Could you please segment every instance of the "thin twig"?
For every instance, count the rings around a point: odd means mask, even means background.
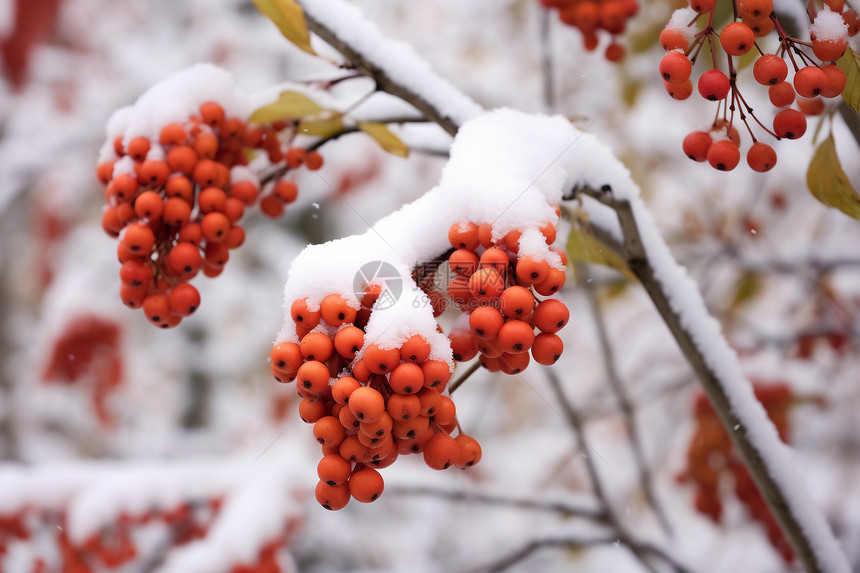
[[[449,395],[451,394],[465,382],[470,376],[476,372],[481,365],[479,361],[475,361],[459,378],[448,386]]]
[[[667,534],[671,534],[672,528],[664,511],[658,502],[654,491],[652,478],[646,462],[640,436],[636,426],[634,409],[629,396],[622,382],[617,368],[612,345],[609,338],[605,319],[593,285],[591,284],[587,265],[580,263],[576,263],[576,276],[583,278],[579,283],[588,301],[601,349],[601,354],[611,390],[622,413],[629,438],[631,450],[638,470],[640,483],[646,499],[653,509],[662,527]]]
[[[485,505],[551,512],[556,513],[563,517],[578,517],[605,524],[605,512],[593,508],[576,506],[563,502],[508,498],[475,492],[448,490],[423,486],[408,487],[400,486],[386,488],[386,495],[425,496],[437,498],[452,502],[463,503],[472,503]]]

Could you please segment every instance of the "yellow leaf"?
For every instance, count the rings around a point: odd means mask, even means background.
[[[319,115],[306,118],[300,121],[297,128],[297,133],[303,135],[318,136],[324,138],[328,138],[340,132],[343,128],[343,119],[341,114],[324,113]]]
[[[280,31],[285,37],[302,50],[310,54],[316,54],[311,46],[307,26],[301,6],[294,0],[252,0],[260,12],[274,22]]]
[[[843,101],[856,112],[860,113],[860,56],[849,47],[842,56],[835,64],[846,74],[846,85],[842,93]]]
[[[282,120],[299,120],[309,116],[317,115],[324,110],[311,99],[307,96],[301,93],[292,91],[286,91],[281,93],[278,99],[274,102],[266,105],[254,111],[250,117],[250,121],[260,123],[271,123]]]
[[[372,122],[358,122],[357,127],[369,135],[386,151],[394,155],[406,158],[409,154],[409,149],[397,136],[392,133],[384,123]]]
[[[585,225],[574,225],[568,237],[566,251],[569,259],[582,261],[609,266],[619,271],[631,280],[636,280],[635,276],[629,268],[624,260],[593,235]]]
[[[729,307],[729,312],[734,312],[743,304],[752,299],[755,295],[759,293],[761,289],[761,281],[759,275],[753,272],[745,272],[740,278],[735,287],[735,291],[733,299]]]
[[[833,207],[854,218],[860,219],[860,196],[852,186],[840,163],[835,147],[834,139],[831,133],[817,148],[808,168],[807,177],[807,184],[813,196],[826,205]]]

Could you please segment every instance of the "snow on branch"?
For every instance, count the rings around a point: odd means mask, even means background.
[[[410,103],[453,136],[460,125],[482,111],[480,106],[432,70],[426,61],[419,57],[411,46],[385,37],[374,24],[364,19],[360,9],[342,0],[300,0],[309,29],[341,53],[355,66],[375,80],[377,87]]]

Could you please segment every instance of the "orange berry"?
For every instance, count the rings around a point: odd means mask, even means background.
[[[519,258],[516,265],[516,274],[518,281],[523,285],[530,285],[534,283],[539,283],[546,279],[549,273],[550,266],[546,260],[541,259],[531,256]]]
[[[555,334],[547,333],[540,333],[535,338],[531,350],[532,356],[538,364],[547,365],[554,364],[563,352],[563,343],[560,337]]]
[[[463,277],[468,277],[472,275],[478,267],[479,258],[477,254],[473,251],[465,249],[458,249],[450,255],[448,261],[449,266],[452,272]]]
[[[379,419],[373,422],[362,421],[359,428],[361,432],[368,436],[376,438],[383,438],[391,433],[393,426],[393,419],[387,411],[383,411]]]
[[[207,187],[212,186],[223,187],[221,180],[221,165],[210,159],[202,159],[194,166],[191,176],[192,180],[201,187]]]
[[[368,347],[364,353],[363,360],[373,374],[386,374],[392,371],[400,362],[400,352],[398,348],[382,348],[375,344]]]
[[[745,18],[756,19],[767,18],[773,11],[773,4],[772,0],[739,0],[737,4],[740,15]]]
[[[772,86],[784,81],[787,77],[788,69],[786,62],[781,58],[774,54],[765,54],[758,58],[755,63],[753,69],[753,74],[756,81],[762,85]]]
[[[159,141],[161,145],[165,146],[184,145],[187,141],[187,134],[184,127],[181,123],[170,123],[163,127],[160,132]]]
[[[518,252],[519,248],[519,242],[522,235],[522,232],[518,230],[515,230],[508,233],[503,237],[502,241],[506,248],[513,253]]]
[[[328,368],[325,364],[317,361],[306,361],[298,368],[297,377],[297,384],[301,386],[308,391],[317,394],[322,394],[329,385],[330,376]]]
[[[469,288],[472,296],[479,301],[492,301],[499,298],[505,289],[505,281],[494,268],[484,267],[473,273],[469,280]]]
[[[665,28],[660,32],[659,41],[663,49],[668,52],[674,50],[679,50],[686,51],[689,46],[689,43],[685,34],[680,30],[673,28]]]
[[[346,506],[350,498],[349,486],[345,483],[332,486],[321,480],[317,485],[315,491],[315,497],[322,507],[329,510],[339,510]]]
[[[737,144],[729,140],[721,140],[715,142],[709,149],[707,158],[712,167],[721,171],[731,171],[737,166],[740,160],[740,152]]]
[[[352,308],[344,297],[338,294],[328,294],[322,301],[320,305],[320,314],[322,319],[328,324],[332,326],[339,326],[342,324],[349,324],[354,323],[357,313],[356,309]]]
[[[151,144],[149,139],[145,137],[135,137],[130,140],[127,149],[128,154],[134,161],[144,161],[151,147]]]
[[[550,333],[556,333],[567,324],[569,317],[569,311],[567,307],[563,302],[553,299],[548,299],[539,303],[535,309],[534,314],[534,326],[543,332]]]
[[[137,308],[141,307],[148,293],[148,285],[135,286],[126,284],[122,284],[120,288],[120,298],[123,303],[130,308]]]
[[[795,101],[796,93],[792,85],[785,81],[769,86],[768,93],[770,101],[775,107],[779,108],[788,107]]]
[[[777,157],[775,150],[770,146],[761,142],[756,142],[749,149],[747,155],[747,160],[748,164],[754,171],[761,172],[769,171],[776,163]]]
[[[416,334],[407,339],[401,346],[400,351],[401,360],[412,362],[419,365],[429,358],[431,347],[423,336]]]
[[[478,441],[474,438],[464,434],[460,434],[455,439],[459,450],[459,454],[454,462],[457,467],[463,469],[471,467],[479,462],[482,456],[482,450]]]
[[[206,124],[215,129],[220,128],[225,120],[225,112],[222,106],[216,102],[210,101],[201,104],[199,109],[200,119]]]
[[[204,256],[205,262],[214,267],[223,267],[229,259],[229,249],[222,243],[208,242],[204,250]]]
[[[321,168],[324,162],[322,155],[318,151],[315,150],[307,152],[305,159],[305,164],[308,169],[313,171],[317,170]]]
[[[331,453],[323,457],[318,464],[317,469],[317,473],[320,480],[331,486],[339,485],[345,483],[349,478],[352,472],[352,464],[336,453]]]
[[[456,408],[455,404],[451,398],[443,395],[439,404],[433,417],[435,423],[441,426],[445,426],[456,421]]]
[[[677,84],[673,84],[664,81],[664,88],[670,97],[679,101],[685,100],[690,97],[693,91],[693,85],[691,80],[687,79],[686,81]]]
[[[400,419],[394,418],[392,432],[397,439],[411,440],[419,437],[429,429],[430,425],[430,421],[427,416],[423,416],[419,414],[407,419]],[[419,406],[420,413],[420,401],[416,396]]]
[[[547,278],[540,282],[533,285],[533,287],[538,294],[545,296],[551,296],[560,290],[564,285],[566,281],[566,274],[564,270],[550,267]]]
[[[144,185],[161,186],[166,182],[171,173],[171,169],[165,161],[148,160],[143,162],[140,168],[140,180]]]
[[[460,362],[464,362],[472,359],[477,355],[478,351],[476,344],[477,340],[475,334],[468,328],[463,330],[456,330],[452,332],[448,336],[454,360]]]
[[[202,189],[198,195],[198,207],[203,214],[215,211],[223,212],[227,201],[227,195],[221,188],[215,187],[209,187]]]
[[[114,193],[119,201],[127,201],[132,199],[137,194],[139,187],[138,181],[130,174],[121,174],[113,179],[112,185]]]
[[[414,394],[392,394],[386,402],[386,410],[395,422],[398,420],[408,420],[420,415],[421,407],[419,398]]]
[[[535,302],[534,295],[526,288],[522,286],[510,286],[500,295],[499,307],[504,315],[510,318],[519,318],[527,315],[531,313],[535,306]]]
[[[138,217],[148,219],[158,219],[162,215],[164,207],[164,202],[160,195],[154,191],[151,190],[143,192],[134,199],[134,210]]]
[[[284,204],[276,195],[265,195],[260,201],[260,211],[266,216],[272,218],[276,218],[283,214],[284,210]]]
[[[792,140],[802,137],[806,130],[807,126],[806,120],[802,113],[793,109],[785,109],[777,113],[773,121],[773,128],[777,136]]]
[[[529,353],[527,352],[515,353],[517,354],[504,353],[498,358],[500,368],[505,374],[512,375],[517,374],[525,370],[530,362]]]
[[[322,332],[311,332],[304,336],[300,342],[300,348],[303,356],[308,360],[315,360],[321,362],[326,362],[332,355],[334,351],[333,343],[329,336]]]
[[[847,36],[841,38],[832,40],[820,41],[813,37],[812,40],[812,50],[816,57],[823,62],[829,62],[838,60],[846,51],[848,44]]]
[[[442,391],[450,378],[451,373],[449,365],[445,361],[431,360],[427,360],[421,366],[424,378],[424,387],[437,389],[437,391]]]
[[[719,37],[721,46],[726,53],[733,56],[741,56],[747,53],[753,47],[755,40],[755,35],[748,25],[742,22],[735,21],[728,24],[721,31]]]
[[[425,464],[431,468],[437,470],[447,469],[459,458],[460,448],[454,438],[447,434],[443,433],[437,433],[426,443],[423,453]]]
[[[482,306],[474,310],[469,317],[469,324],[471,328],[478,337],[486,339],[495,339],[498,335],[499,330],[506,321],[500,310],[494,307],[486,306]],[[529,298],[533,298],[529,292]]]
[[[451,226],[448,233],[448,237],[451,244],[454,248],[461,249],[466,249],[474,251],[478,246],[478,226],[470,222],[464,222],[462,223],[456,223]]]
[[[664,55],[659,65],[659,72],[665,82],[672,84],[681,84],[689,80],[692,72],[692,66],[690,61],[684,53],[679,51],[671,51]]]
[[[296,200],[298,193],[297,185],[291,181],[282,180],[277,182],[273,191],[274,195],[280,199],[283,203],[288,204],[293,202]]]
[[[97,167],[96,172],[97,177],[102,184],[106,184],[110,182],[113,177],[113,172],[115,161],[104,161],[106,162],[99,163]]]
[[[200,223],[203,236],[208,242],[222,242],[230,228],[231,224],[227,216],[220,212],[215,211],[205,214]]]
[[[307,423],[312,424],[316,422],[328,414],[328,409],[324,400],[315,398],[303,397],[303,398],[299,406],[299,415],[302,420]]]
[[[192,285],[188,283],[180,283],[175,286],[168,295],[171,314],[185,317],[190,316],[199,307],[201,298],[197,289]]]
[[[178,172],[188,176],[192,174],[198,162],[198,155],[192,147],[185,145],[180,145],[171,149],[167,152],[166,159],[168,165],[172,172]]]
[[[845,73],[838,67],[832,64],[828,64],[821,67],[827,78],[827,82],[821,90],[821,96],[829,98],[839,96],[845,88],[847,81]]]
[[[147,254],[152,250],[155,244],[155,236],[152,230],[145,224],[139,223],[127,227],[123,236],[122,241],[132,252],[140,255]]]
[[[376,500],[382,494],[384,487],[384,482],[382,476],[375,469],[368,467],[364,467],[355,471],[349,479],[348,484],[350,495],[357,501],[364,503],[368,503]]]
[[[478,226],[478,232],[477,232],[479,243],[482,246],[488,249],[494,245],[493,238],[493,229],[491,223],[483,223]]]
[[[437,390],[430,388],[423,388],[417,393],[421,407],[420,414],[424,416],[433,417],[441,401],[441,395]]]
[[[299,345],[292,342],[281,342],[275,344],[271,351],[270,356],[273,367],[285,373],[296,373],[304,361],[304,357],[301,353]]]
[[[345,376],[336,380],[332,388],[332,398],[339,404],[347,405],[352,392],[361,386],[359,382],[354,377]]]
[[[508,320],[500,329],[498,335],[498,340],[505,352],[512,353],[527,352],[531,347],[535,337],[533,327],[527,323],[520,320]]]
[[[178,242],[170,251],[167,256],[167,266],[178,275],[192,275],[197,273],[202,265],[203,259],[198,247],[192,243],[188,242]]]
[[[162,326],[167,323],[171,315],[168,295],[161,293],[155,293],[145,297],[142,304],[143,312],[149,321],[158,326]]]
[[[320,310],[314,311],[309,310],[307,298],[297,300],[292,303],[290,311],[291,316],[295,323],[309,329],[312,329],[318,325],[320,320]]]
[[[284,155],[287,164],[291,169],[295,169],[301,166],[304,162],[307,155],[307,150],[300,148],[290,148]]]
[[[314,424],[313,433],[315,438],[319,443],[329,447],[338,447],[346,436],[346,431],[338,419],[333,416],[329,415],[317,420]]]
[[[353,391],[350,396],[348,407],[359,421],[369,423],[373,423],[379,420],[385,412],[385,401],[380,392],[368,386],[363,386]]]
[[[418,392],[424,387],[424,374],[422,368],[416,364],[409,362],[405,362],[398,365],[391,370],[388,383],[392,391],[401,394],[413,394]]]
[[[334,337],[334,348],[342,357],[348,360],[352,360],[363,345],[364,341],[364,332],[360,329],[354,326],[347,326],[338,331]]]
[[[480,267],[487,267],[492,268],[500,274],[504,274],[506,271],[510,262],[507,254],[501,249],[496,247],[493,247],[488,249],[481,255],[479,263]]]
[[[798,95],[809,98],[819,95],[823,89],[827,86],[828,81],[827,74],[816,66],[806,66],[795,73],[793,84]]]
[[[362,463],[370,460],[372,456],[371,455],[368,448],[361,443],[356,435],[348,435],[341,443],[338,450],[340,455],[349,461]],[[348,408],[344,408],[341,412],[348,411]]]
[[[247,180],[245,181],[239,181],[232,183],[229,194],[230,196],[240,200],[246,206],[253,206],[259,194],[259,187],[252,182]]]

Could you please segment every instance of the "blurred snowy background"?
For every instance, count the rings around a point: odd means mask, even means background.
[[[436,185],[445,158],[416,151],[406,160],[387,155],[366,137],[348,136],[326,146],[321,177],[304,172],[299,200],[278,220],[246,215],[247,240],[218,279],[196,281],[204,299],[200,310],[176,329],[160,332],[120,302],[116,245],[100,228],[103,196],[94,171],[110,113],[135,101],[149,86],[197,62],[215,62],[252,93],[282,81],[321,77],[332,70],[290,45],[248,0],[0,0],[0,42],[4,71],[0,92],[0,571],[201,571],[472,571],[494,566],[511,571],[618,571],[673,570],[665,561],[632,553],[629,541],[659,548],[691,572],[792,571],[768,542],[767,535],[723,481],[723,515],[720,524],[696,511],[695,490],[680,479],[696,422],[693,409],[698,384],[643,290],[605,267],[582,268],[560,295],[572,310],[563,357],[554,369],[584,425],[585,445],[572,430],[544,370],[535,365],[519,377],[478,371],[456,394],[460,422],[483,445],[483,461],[471,471],[435,472],[408,458],[385,470],[386,493],[372,505],[352,503],[340,512],[325,512],[313,498],[318,447],[298,416],[295,390],[272,382],[266,358],[282,322],[282,290],[292,258],[305,246],[356,233]],[[629,56],[618,65],[583,49],[580,33],[551,17],[545,33],[537,0],[356,1],[389,37],[409,42],[439,73],[484,106],[547,112],[541,50],[552,55],[553,109],[606,141],[627,164],[679,260],[689,268],[751,379],[790,386],[795,398],[788,413],[797,466],[856,569],[860,568],[860,381],[857,308],[860,303],[860,224],[816,202],[805,189],[805,173],[813,148],[810,137],[778,145],[779,163],[768,175],[753,174],[744,166],[725,174],[687,160],[680,151],[683,136],[712,122],[713,105],[698,98],[676,103],[666,95],[656,70],[662,52],[655,39],[677,2],[648,0],[622,37]],[[612,375],[626,388],[657,504],[672,528],[666,534],[645,495],[624,417],[607,380]],[[860,180],[857,144],[837,118],[833,125],[843,163],[855,186]],[[591,462],[615,517],[611,524],[600,514],[586,460]],[[615,374],[608,373],[595,320],[599,316],[607,328]],[[114,569],[109,561],[131,547],[136,556]],[[92,553],[78,561],[66,555],[88,543]]]

